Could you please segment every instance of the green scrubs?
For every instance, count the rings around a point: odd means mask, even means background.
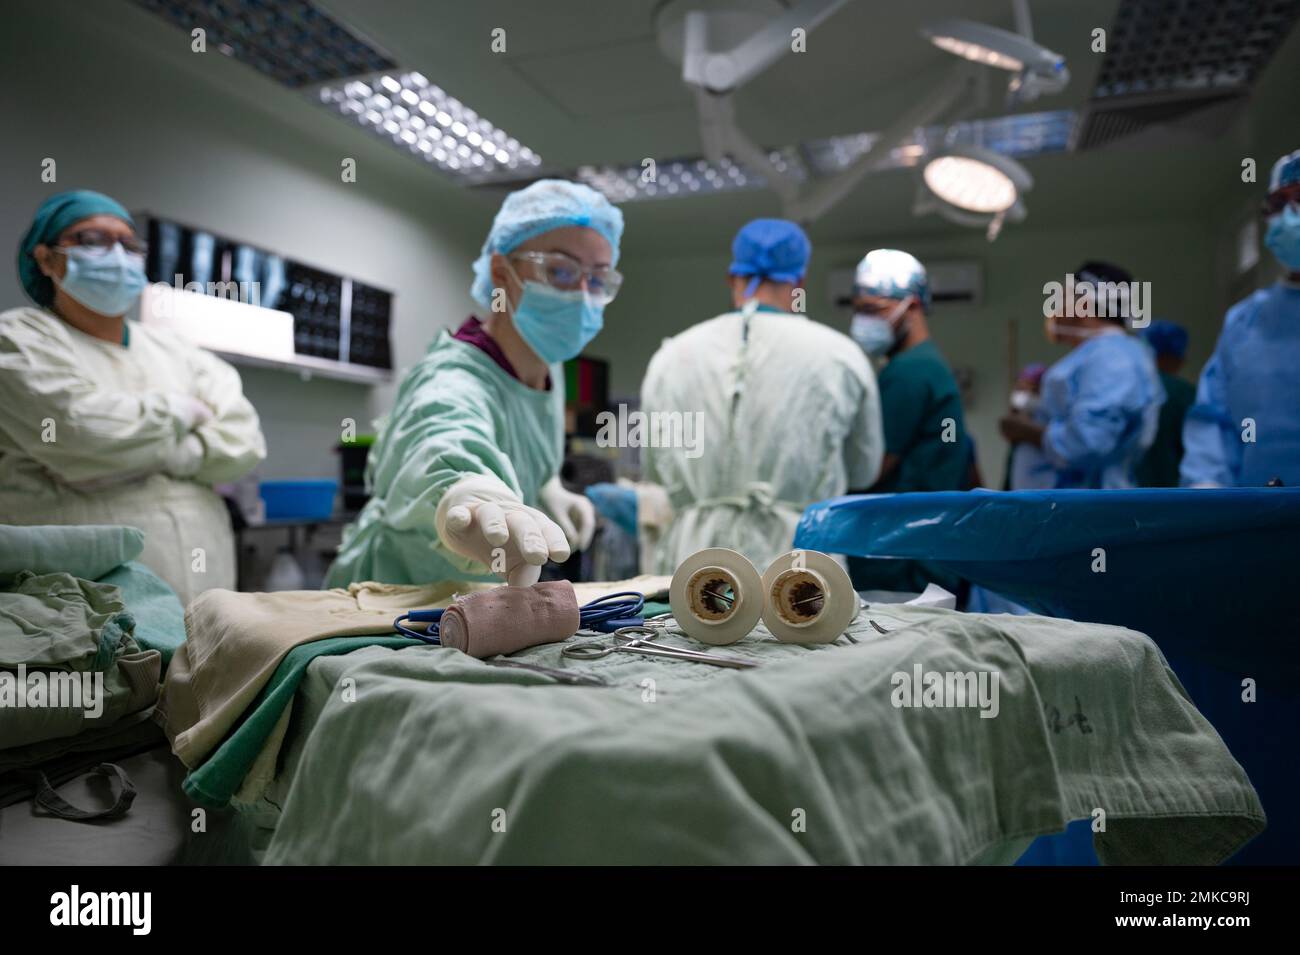
[[[887,454],[897,455],[901,459],[898,467],[872,490],[883,493],[952,490],[961,489],[970,464],[970,455],[958,385],[948,365],[934,343],[928,339],[892,358],[879,375],[879,379]],[[943,441],[946,432],[956,440]],[[944,424],[949,418],[953,422],[950,429]]]
[[[898,466],[871,490],[876,493],[963,490],[971,462],[971,446],[965,430],[959,387],[945,359],[932,341],[928,339],[894,356],[878,375],[887,453],[900,457]],[[919,592],[930,579],[952,591],[957,584],[956,578],[928,571],[918,562],[856,558],[849,558],[850,572],[856,588]]]
[[[482,350],[443,331],[425,356],[403,379],[392,412],[376,439],[367,460],[367,484],[373,494],[354,524],[346,528],[341,549],[326,578],[326,587],[343,587],[358,580],[410,585],[446,580],[495,580],[486,567],[450,551],[437,537],[434,515],[444,493],[461,479],[474,474],[492,475],[504,482],[526,505],[537,506],[540,487],[559,472],[563,450],[563,391],[555,386],[548,391],[532,389],[510,375]],[[551,369],[551,382],[563,381],[558,365]]]
[[[1178,487],[1180,482],[1180,466],[1184,451],[1182,436],[1184,422],[1188,409],[1195,403],[1196,387],[1182,378],[1162,371],[1158,374],[1166,394],[1166,400],[1160,409],[1157,433],[1153,443],[1136,468],[1137,485],[1144,487]]]

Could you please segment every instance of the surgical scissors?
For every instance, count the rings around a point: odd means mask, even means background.
[[[621,628],[615,631],[610,642],[598,641],[589,641],[565,647],[562,651],[562,655],[573,659],[590,660],[602,658],[616,652],[624,652],[701,663],[716,666],[743,669],[757,667],[756,663],[736,658],[665,646],[654,642],[660,628],[635,626]]]

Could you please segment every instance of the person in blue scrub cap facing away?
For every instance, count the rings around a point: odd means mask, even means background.
[[[1201,373],[1195,400],[1184,425],[1180,484],[1189,487],[1300,486],[1300,149],[1280,158],[1273,166],[1263,213],[1266,218],[1265,244],[1281,266],[1283,277],[1267,288],[1258,290],[1229,309],[1212,356]]]
[[[562,363],[577,356],[602,328],[605,308],[620,288],[621,276],[615,269],[623,227],[622,213],[599,193],[583,185],[561,180],[541,180],[505,198],[473,267],[472,297],[485,308],[484,318],[470,317],[454,331],[443,331],[400,385],[394,407],[369,454],[366,479],[373,495],[354,524],[346,530],[341,550],[326,579],[329,587],[364,580],[398,583],[505,578],[512,586],[535,584],[547,559],[559,562],[588,545],[595,527],[594,507],[585,496],[568,492],[558,479],[563,453],[564,395]]]
[[[1069,353],[1048,368],[1041,381],[1041,403],[1037,420],[1013,409],[999,421],[1001,433],[1011,444],[1023,443],[1040,448],[1056,472],[1055,488],[1111,489],[1136,487],[1135,466],[1155,440],[1160,406],[1165,398],[1150,349],[1126,331],[1130,317],[1127,293],[1119,296],[1113,307],[1074,307],[1045,317],[1045,332],[1050,342],[1067,345]],[[1075,271],[1076,281],[1099,291],[1106,287],[1129,289],[1132,278],[1127,271],[1105,262],[1087,262]]]
[[[686,557],[703,548],[717,546],[738,550],[761,569],[792,546],[794,530],[806,505],[876,482],[883,452],[879,399],[874,373],[862,352],[844,334],[801,314],[811,245],[804,231],[792,221],[760,218],[745,225],[734,238],[726,285],[732,309],[667,339],[652,358],[642,385],[642,410],[651,413],[678,413],[702,426],[692,441],[645,447],[642,452],[643,478],[665,490],[674,516],[657,543],[656,572],[671,574]]]
[[[236,583],[235,541],[228,510],[211,485],[237,480],[253,469],[267,454],[257,414],[243,394],[240,376],[230,365],[161,326],[128,320],[146,286],[145,247],[127,210],[111,197],[86,189],[53,194],[40,206],[17,250],[20,283],[33,303],[0,313],[0,523],[35,525],[129,524],[145,532],[141,561],[173,588],[183,603],[209,588],[232,589]]]
[[[1161,319],[1153,321],[1141,336],[1153,350],[1160,380],[1166,394],[1166,401],[1161,407],[1155,440],[1137,467],[1138,484],[1144,487],[1179,487],[1179,470],[1184,451],[1182,435],[1187,412],[1195,401],[1195,386],[1178,374],[1184,365],[1189,336],[1185,328],[1171,321]]]

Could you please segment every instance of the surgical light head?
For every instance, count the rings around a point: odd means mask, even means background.
[[[497,253],[507,254],[532,238],[555,229],[573,226],[591,228],[608,241],[612,251],[610,267],[617,264],[624,223],[622,213],[600,193],[584,185],[563,180],[546,179],[538,181],[508,196],[497,213],[488,236],[473,267],[475,278],[470,290],[473,298],[485,307],[490,307],[493,284],[491,274],[492,256]]]
[[[1069,73],[1064,57],[1038,44],[1026,33],[1015,33],[965,19],[947,19],[923,28],[921,33],[938,48],[970,61],[1014,73],[1009,89],[1011,103],[1016,104],[1030,102],[1040,95],[1061,92],[1069,82]]]
[[[874,296],[899,300],[912,296],[918,300],[925,312],[930,311],[931,295],[927,274],[923,265],[913,256],[903,251],[892,249],[877,249],[868,253],[859,263],[855,271],[854,284],[855,296]]]

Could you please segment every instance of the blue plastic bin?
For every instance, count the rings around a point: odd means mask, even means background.
[[[338,489],[338,481],[330,479],[301,479],[297,480],[274,480],[260,482],[259,490],[266,507],[266,520],[321,520],[329,518],[333,514],[335,497]]]

